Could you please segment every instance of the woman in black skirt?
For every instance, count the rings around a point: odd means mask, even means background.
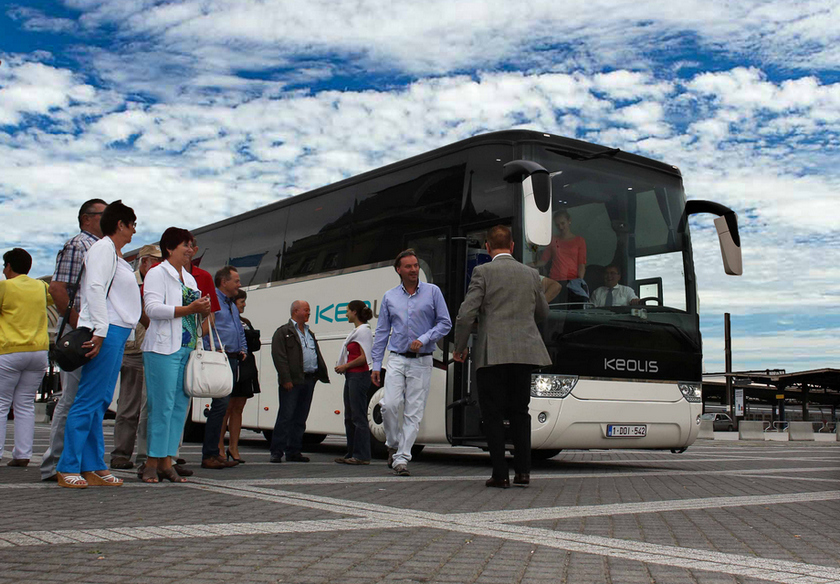
[[[224,450],[224,438],[226,431],[229,431],[229,447],[226,452],[228,460],[233,460],[241,464],[247,462],[240,458],[238,448],[242,422],[242,414],[247,401],[260,391],[255,354],[261,347],[260,332],[253,327],[249,319],[242,316],[246,306],[247,293],[241,289],[235,299],[245,333],[248,349],[247,357],[239,363],[238,378],[232,391],[222,428],[219,448],[220,452]]]

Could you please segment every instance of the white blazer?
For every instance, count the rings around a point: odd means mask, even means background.
[[[182,317],[174,317],[175,307],[182,306],[183,298],[180,281],[177,270],[166,260],[149,270],[144,281],[144,298],[145,312],[151,321],[141,348],[145,352],[152,352],[165,355],[171,355],[180,350],[182,343]],[[181,276],[186,286],[192,290],[199,291],[196,281],[186,269],[182,269]]]

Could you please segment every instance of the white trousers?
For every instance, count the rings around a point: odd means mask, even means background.
[[[47,351],[29,351],[0,355],[0,458],[2,454],[6,435],[7,418],[11,407],[14,407],[14,447],[12,459],[31,459],[34,435],[35,401],[37,391],[44,377],[47,366]]]
[[[391,353],[388,362],[384,385],[385,392],[380,404],[386,438],[386,447],[398,450],[394,457],[393,465],[406,464],[411,460],[411,450],[416,439],[423,416],[430,387],[433,360],[432,356],[409,358]],[[404,409],[401,420],[399,416],[400,408]]]

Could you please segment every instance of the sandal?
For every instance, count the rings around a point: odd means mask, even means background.
[[[159,481],[157,475],[157,469],[153,467],[146,465],[143,469],[142,474],[139,478],[145,483],[158,483]]]
[[[100,475],[92,471],[82,473],[82,475],[87,481],[88,485],[93,486],[114,486],[118,487],[123,485],[123,480],[114,476],[113,474],[109,473],[105,475]]]
[[[87,482],[80,474],[74,474],[56,473],[57,481],[60,487],[83,489],[89,487]]]
[[[160,481],[163,481],[164,479],[168,480],[173,483],[184,483],[188,482],[186,478],[180,477],[172,467],[162,470],[158,470],[157,475]]]

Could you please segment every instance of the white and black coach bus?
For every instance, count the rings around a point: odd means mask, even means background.
[[[512,227],[516,259],[534,265],[552,238],[552,213],[564,208],[571,218],[574,231],[588,246],[584,279],[591,291],[601,286],[606,265],[619,266],[623,284],[632,287],[642,302],[633,306],[598,307],[589,302],[552,301],[550,317],[540,327],[554,364],[534,373],[532,385],[532,443],[536,456],[552,456],[562,449],[619,448],[685,449],[695,440],[699,426],[702,352],[694,268],[687,216],[700,212],[714,213],[726,272],[740,274],[741,261],[736,214],[719,204],[686,200],[678,168],[614,149],[542,133],[516,130],[480,135],[193,231],[203,252],[199,266],[211,273],[228,264],[237,267],[248,296],[247,316],[262,333],[263,349],[257,357],[263,391],[248,401],[242,426],[270,434],[278,411],[277,379],[269,350],[273,331],[289,320],[289,305],[298,298],[309,302],[313,311],[309,323],[318,337],[328,366],[334,363],[350,327],[344,316],[348,301],[366,300],[374,311],[373,329],[383,293],[400,282],[391,264],[399,251],[409,247],[417,250],[424,280],[440,286],[454,321],[474,267],[483,260],[484,230],[499,223]],[[453,362],[451,333],[435,350],[431,390],[417,443],[484,446],[471,367]],[[343,377],[332,373],[332,384],[318,384],[306,428],[311,439],[343,434]],[[381,395],[372,387],[369,412],[371,431],[379,441],[384,439],[377,403]],[[191,423],[202,423],[209,403],[197,399],[192,403]]]

